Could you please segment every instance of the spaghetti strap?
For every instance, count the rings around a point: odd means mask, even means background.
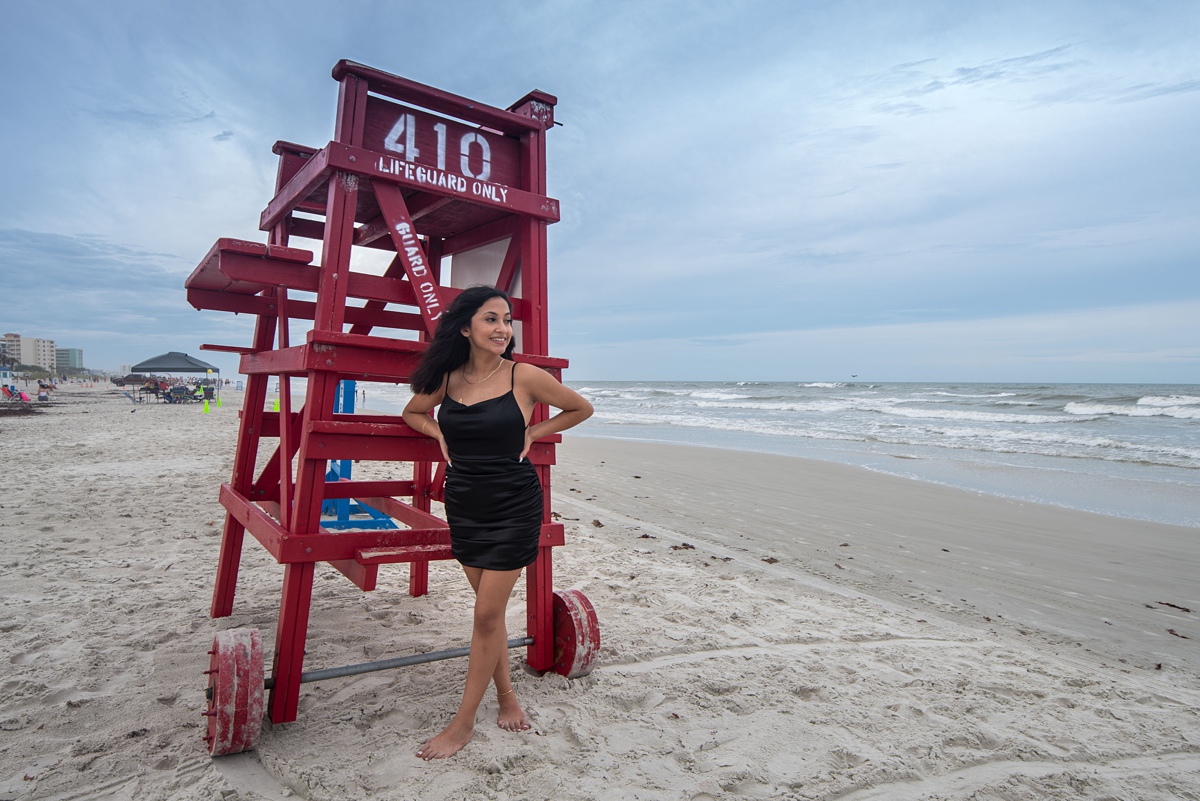
[[[515,391],[515,371],[516,363],[515,360],[512,364],[510,371],[510,392]]]

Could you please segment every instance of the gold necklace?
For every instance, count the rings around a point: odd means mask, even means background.
[[[466,377],[465,366],[463,370],[463,381],[471,385],[481,384],[489,379],[498,371],[505,361],[501,356],[498,363],[499,364],[488,375],[478,381],[472,382]],[[464,396],[460,395],[459,404],[464,403]]]
[[[480,384],[487,380],[498,371],[505,361],[502,356],[500,358],[497,367],[481,380],[473,382],[466,377],[465,369],[464,367],[463,376],[464,380],[469,384],[474,385]]]

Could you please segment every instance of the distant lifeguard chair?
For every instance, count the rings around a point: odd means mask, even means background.
[[[548,356],[546,225],[559,219],[558,201],[546,196],[545,132],[553,125],[556,97],[535,90],[502,110],[345,60],[332,69],[340,86],[334,139],[320,150],[278,141],[272,149],[279,157],[275,195],[260,217],[268,244],[220,238],[186,282],[188,301],[196,308],[256,315],[251,347],[203,346],[241,353],[241,372],[248,375],[232,478],[218,494],[226,513],[210,616],[231,615],[244,533],[248,530],[285,569],[271,675],[265,678],[257,632],[224,631],[214,639],[208,688],[209,748],[214,755],[252,748],[261,721],[263,684],[271,688],[267,709],[273,723],[296,720],[301,682],[460,654],[456,651],[302,674],[315,564],[326,561],[364,591],[375,589],[380,564],[409,563],[409,593],[428,593],[428,562],[451,558],[447,523],[431,513],[431,501],[443,499],[445,466],[438,443],[407,427],[398,416],[358,414],[338,396],[341,381],[406,383],[448,303],[466,286],[491,283],[512,295],[517,360],[540,367],[559,379],[568,362]],[[530,668],[577,677],[590,672],[600,641],[595,612],[581,592],[552,590],[552,547],[564,544],[564,526],[551,518],[551,468],[559,435],[537,441],[529,452],[545,491],[540,553],[527,572],[527,636],[509,644],[526,646]],[[412,462],[412,480],[360,481],[327,470],[340,459]],[[357,527],[344,514],[326,528],[331,502],[349,499],[373,511],[369,522]],[[394,254],[383,276],[359,270],[363,247]],[[279,440],[269,461],[258,476],[254,471],[262,440]],[[304,405],[292,409],[291,378],[307,378]],[[303,343],[290,344],[291,320],[313,321]],[[310,251],[290,247],[293,237],[322,242],[319,266]],[[279,383],[278,411],[266,411],[270,376]],[[442,262],[452,256],[450,283],[442,280]],[[547,410],[539,405],[531,422],[547,419]]]

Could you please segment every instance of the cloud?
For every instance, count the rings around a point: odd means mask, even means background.
[[[771,337],[775,331],[872,329],[887,324],[934,325],[1152,303],[1200,295],[1196,147],[1199,59],[1189,33],[1200,15],[1192,6],[1069,8],[1022,2],[995,10],[932,2],[846,6],[782,3],[739,6],[650,3],[620,15],[595,4],[476,3],[404,7],[350,2],[352,12],[299,0],[282,16],[271,4],[242,8],[234,26],[226,8],[154,3],[126,16],[87,6],[20,5],[0,33],[0,65],[40,75],[0,86],[0,103],[18,124],[0,129],[0,146],[12,154],[0,214],[6,227],[0,288],[23,308],[45,307],[56,287],[82,315],[70,320],[32,314],[27,324],[98,332],[96,342],[115,343],[128,331],[245,344],[248,321],[183,306],[181,280],[219,235],[263,241],[256,223],[274,188],[276,138],[320,146],[331,137],[337,89],[328,69],[343,56],[501,107],[537,85],[559,96],[559,126],[549,135],[549,193],[562,200],[563,220],[550,228],[551,326],[555,345],[624,351],[632,341],[701,340],[694,348],[727,359],[743,337]],[[445,60],[445,38],[416,36],[396,50],[397,25],[408,31],[453,29],[457,48],[487,57]],[[926,352],[895,353],[888,369],[927,369]],[[528,47],[530,26],[557,32]]]
[[[1144,84],[1126,89],[1121,96],[1113,98],[1111,102],[1119,104],[1137,102],[1169,95],[1200,91],[1200,80],[1189,80],[1171,85],[1157,84]]]
[[[59,347],[79,347],[85,350],[85,366],[114,369],[120,362],[131,363],[166,350],[195,351],[202,342],[244,343],[249,337],[250,320],[230,315],[199,314],[187,304],[183,283],[193,264],[178,255],[149,250],[90,235],[67,235],[0,228],[0,293],[5,299],[5,328],[26,336],[53,339]],[[233,367],[227,357],[222,369]]]

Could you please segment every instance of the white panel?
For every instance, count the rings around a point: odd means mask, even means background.
[[[495,285],[509,244],[509,238],[474,249],[455,254],[451,259],[451,286],[455,288],[464,288],[478,284]]]
[[[450,260],[450,286],[460,289],[479,284],[495,285],[511,240],[507,238],[481,247],[455,254]],[[522,349],[521,322],[514,322],[515,348],[519,353]],[[519,271],[510,296],[520,297],[521,289]]]

